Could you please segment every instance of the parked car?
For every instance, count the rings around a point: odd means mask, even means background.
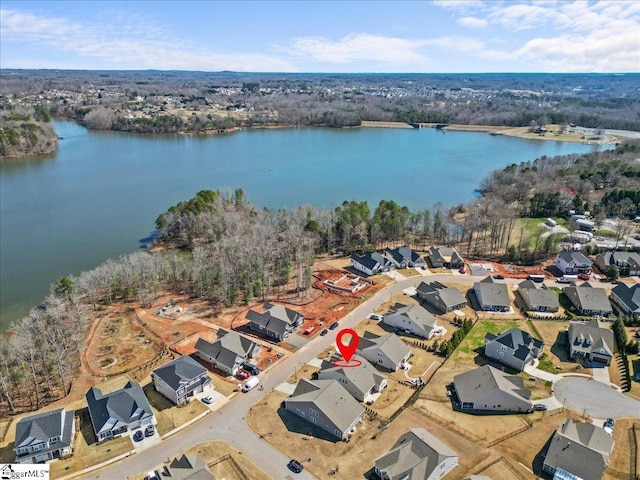
[[[547,406],[543,404],[534,404],[533,407],[534,411],[545,411],[547,410]]]
[[[614,427],[614,424],[615,422],[613,418],[607,418],[605,422],[604,421],[604,426],[608,426],[612,428]]]
[[[495,279],[502,280],[506,277],[502,276],[504,275],[498,274],[497,275],[493,275],[494,280]]]
[[[381,321],[383,317],[381,316],[383,315],[374,314],[370,314],[369,317],[370,319],[378,321]]]
[[[149,437],[154,435],[155,433],[155,429],[153,425],[148,425],[145,429],[144,433],[145,437]]]
[[[589,274],[581,273],[582,274],[578,274],[578,278],[582,280],[590,280],[590,276]]]
[[[463,266],[458,269],[458,270],[460,274],[464,274],[465,272],[465,267]]]
[[[210,396],[204,396],[206,397],[202,397],[201,401],[206,404],[211,404],[213,402],[213,398]]]
[[[287,465],[288,468],[295,473],[301,473],[304,468],[304,467],[301,462],[300,462],[296,460],[291,460]]]
[[[134,433],[133,438],[134,441],[138,442],[144,439],[144,435],[142,431],[143,430],[139,430]]]
[[[327,329],[323,329],[320,333],[321,336],[323,336],[327,334],[328,332],[328,330]]]
[[[311,326],[304,330],[304,335],[311,335],[316,329],[316,327],[315,326]]]
[[[257,375],[260,373],[260,369],[255,365],[247,362],[245,362],[241,365],[243,369],[249,372],[253,375]]]
[[[241,369],[240,369],[236,372],[235,376],[240,379],[244,379],[243,380],[248,378],[252,375],[250,373],[245,370]]]
[[[339,323],[337,322],[333,322],[329,327],[330,330],[332,330],[338,327],[339,325]]]

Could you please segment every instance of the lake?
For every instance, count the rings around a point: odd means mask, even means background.
[[[468,132],[443,132],[432,129],[389,129],[377,128],[343,129],[304,128],[244,131],[214,136],[171,135],[140,135],[117,132],[90,131],[72,122],[56,121],[55,127],[61,138],[56,153],[48,156],[6,161],[0,164],[0,312],[1,330],[6,329],[11,321],[25,315],[30,308],[40,303],[49,291],[49,285],[59,277],[91,269],[109,258],[115,258],[141,247],[141,241],[152,233],[156,217],[170,206],[187,199],[202,189],[242,188],[253,204],[274,209],[306,204],[328,207],[341,204],[345,200],[367,200],[373,209],[381,199],[391,199],[414,210],[432,206],[436,201],[449,206],[470,200],[483,177],[494,169],[543,156],[587,152],[596,147],[581,144],[530,140]]]

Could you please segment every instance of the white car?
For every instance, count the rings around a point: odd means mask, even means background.
[[[373,320],[380,321],[383,319],[382,315],[374,314],[373,313],[369,315],[369,318]]]
[[[206,404],[211,404],[213,402],[213,398],[210,396],[206,396],[202,398],[201,401]]]

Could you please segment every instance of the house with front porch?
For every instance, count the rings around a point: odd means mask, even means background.
[[[356,270],[370,276],[389,271],[395,269],[394,262],[377,252],[370,252],[363,255],[352,254],[350,259],[352,267]]]
[[[521,372],[526,366],[534,363],[535,359],[539,358],[542,353],[544,345],[542,341],[530,335],[529,333],[517,328],[513,328],[496,335],[488,332],[485,336],[485,341],[484,352],[486,356],[514,369]]]
[[[421,268],[426,265],[424,259],[413,250],[407,246],[403,246],[393,249],[388,248],[383,251],[383,255],[393,263],[395,267],[399,269],[410,268]]]
[[[381,335],[377,335],[366,330],[359,340],[356,353],[371,362],[374,366],[394,372],[401,368],[411,355],[411,350],[398,336],[392,333]]]
[[[612,312],[612,308],[605,289],[604,288],[594,287],[588,282],[585,282],[580,285],[569,286],[564,288],[564,293],[579,313],[580,315],[591,316],[609,316]]]
[[[464,295],[456,288],[447,286],[439,282],[421,282],[416,289],[416,293],[419,298],[435,308],[442,313],[446,313],[461,309],[467,306],[467,301]]]
[[[640,318],[640,284],[628,285],[624,283],[620,283],[611,290],[611,300],[620,311],[625,314],[636,318]]]
[[[464,260],[454,247],[449,246],[441,247],[436,247],[434,246],[430,248],[428,256],[428,261],[433,268],[445,268],[458,269],[464,265]]]
[[[597,319],[593,319],[588,322],[571,321],[567,330],[569,355],[575,359],[579,357],[583,358],[595,366],[609,366],[613,357],[614,347],[614,337],[613,332],[610,328],[605,328],[603,323]]]
[[[387,385],[387,377],[374,368],[366,359],[355,354],[349,362],[355,364],[360,363],[356,366],[341,366],[339,362],[340,357],[335,357],[328,361],[323,361],[321,365],[321,370],[316,373],[319,380],[337,380],[358,402],[373,403],[377,393],[380,393]]]
[[[249,327],[254,330],[264,334],[279,342],[283,341],[294,329],[302,324],[304,320],[303,316],[294,310],[285,307],[281,305],[272,304],[268,302],[264,302],[263,307],[263,312],[259,312],[251,308],[246,314],[246,318],[249,322]]]
[[[571,274],[590,273],[592,268],[592,263],[583,253],[576,251],[562,251],[557,254],[555,262],[555,266],[564,274]]]
[[[189,356],[181,356],[162,366],[154,370],[151,374],[152,381],[156,390],[176,405],[182,405],[188,403],[190,398],[199,393],[212,388],[211,380],[208,375],[207,369]]]
[[[229,375],[235,375],[245,361],[249,359],[254,358],[258,355],[262,347],[248,338],[233,331],[229,331],[222,329],[218,329],[218,338],[212,343],[202,338],[198,338],[194,348],[198,357],[210,364],[212,368],[216,368]]]
[[[595,262],[601,272],[606,272],[610,266],[617,266],[621,276],[640,276],[640,253],[634,252],[615,251],[613,252],[609,252],[601,253],[596,256]]]
[[[557,312],[559,309],[559,299],[558,295],[555,291],[551,290],[543,283],[536,283],[530,280],[526,280],[518,284],[518,288],[517,291],[524,305],[525,311],[542,312]]]
[[[69,411],[60,408],[55,410],[25,417],[19,420],[17,424],[14,444],[15,458],[15,463],[38,464],[61,458],[73,454],[73,443],[75,432],[75,419],[73,410]]]
[[[382,323],[403,332],[408,333],[426,339],[431,339],[434,335],[438,327],[437,318],[420,305],[414,304],[408,304],[395,303],[382,318]]]
[[[511,303],[507,285],[504,283],[496,281],[493,277],[487,276],[481,281],[474,283],[473,289],[479,305],[480,309],[484,311],[507,312],[511,311]]]
[[[122,389],[106,394],[96,387],[90,388],[86,395],[86,399],[91,422],[98,442],[123,435],[129,431],[148,425],[156,424],[155,418],[148,401],[143,390],[137,382],[129,381]]]

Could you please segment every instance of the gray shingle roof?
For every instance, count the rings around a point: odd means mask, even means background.
[[[411,263],[420,265],[424,264],[424,260],[415,252],[407,246],[402,246],[395,249],[386,249],[385,253],[390,256],[398,263],[406,262],[407,264]]]
[[[448,246],[444,247],[431,247],[429,255],[434,260],[438,262],[449,263],[456,263],[462,261],[462,258],[455,248]]]
[[[380,336],[376,335],[369,331],[365,331],[363,336],[359,340],[357,351],[360,355],[368,349],[374,349],[378,348],[394,363],[399,364],[410,351],[409,347],[396,335],[392,333],[385,334]]]
[[[586,480],[599,480],[602,476],[614,443],[612,438],[602,428],[586,422],[575,422],[568,418],[554,434],[551,441],[544,460],[544,464],[555,469],[560,468]]]
[[[517,347],[522,345],[540,348],[543,346],[543,342],[540,340],[533,337],[528,333],[520,329],[512,328],[495,336],[494,340],[512,349],[516,349]]]
[[[466,298],[459,290],[453,287],[447,287],[441,284],[428,284],[422,281],[417,288],[417,291],[425,295],[434,295],[439,297],[442,302],[448,309],[462,304],[466,304]]]
[[[537,284],[529,280],[525,280],[518,285],[518,289],[523,299],[528,306],[539,307],[543,306],[549,308],[558,309],[559,305],[559,300],[558,296],[554,291],[549,289],[543,284]]]
[[[612,294],[614,294],[618,297],[620,301],[624,303],[630,312],[640,313],[640,284],[636,284],[629,286],[621,282],[612,289]]]
[[[61,441],[57,442],[47,449],[41,450],[37,453],[44,453],[52,450],[56,450],[71,445],[72,440],[71,434],[75,411],[66,411],[62,408],[22,418],[16,425],[16,432],[14,445],[14,449],[25,447],[43,442],[44,443],[48,442],[50,438],[58,437],[62,437]]]
[[[275,305],[268,302],[264,302],[263,309],[263,314],[251,309],[247,312],[246,317],[249,321],[253,322],[269,330],[277,332],[282,336],[290,328],[301,321],[303,316],[295,311],[280,305]]]
[[[484,279],[474,284],[474,290],[480,293],[482,305],[501,306],[510,307],[510,302],[507,285],[503,283],[496,282],[493,278],[488,276]]]
[[[105,430],[109,430],[123,426],[138,420],[145,419],[153,416],[152,411],[144,392],[138,383],[133,381],[129,381],[124,388],[105,395],[97,387],[93,387],[86,393],[86,398],[91,419],[96,433]]]
[[[221,328],[218,332],[218,338],[212,343],[200,338],[197,341],[194,348],[198,351],[214,359],[223,365],[232,368],[235,366],[237,357],[246,358],[251,350],[255,345],[255,343],[233,331],[227,331]]]
[[[453,450],[423,428],[414,428],[401,436],[387,453],[376,459],[375,464],[378,469],[386,474],[391,480],[406,478],[413,480],[427,480],[433,472],[445,459],[459,456]]]
[[[511,394],[522,398],[526,400],[530,400],[531,392],[525,388],[523,378],[517,376],[509,375],[489,365],[485,365],[475,369],[455,376],[454,381],[455,387],[461,402],[471,401],[479,396],[498,389]]]
[[[332,363],[341,357],[333,357],[330,362],[322,361],[321,369],[318,373],[318,379],[325,379],[327,375],[339,375],[344,379],[355,389],[360,392],[363,398],[366,394],[371,391],[374,386],[379,385],[386,376],[381,374],[364,358],[355,354],[351,360],[356,360],[361,362],[359,366],[355,367],[338,367]]]
[[[408,305],[400,303],[395,303],[383,317],[383,323],[387,323],[393,316],[404,316],[428,333],[437,326],[437,318],[420,305],[414,304],[410,304]]]
[[[207,369],[188,356],[181,356],[162,366],[152,372],[160,378],[173,389],[177,390],[182,384],[187,383],[200,376],[207,373]]]
[[[565,287],[564,292],[570,300],[578,309],[588,311],[596,311],[611,312],[612,309],[605,289],[593,287],[588,281],[578,286],[571,286]]]
[[[558,253],[558,257],[562,258],[566,263],[572,264],[587,264],[591,265],[592,262],[583,254],[581,252],[573,251],[563,251]]]
[[[338,381],[334,380],[324,380],[310,381],[302,379],[298,383],[294,392],[287,400],[287,403],[304,402],[310,402],[321,412],[341,431],[347,431],[351,426],[363,413],[364,409]]]
[[[570,345],[572,350],[580,352],[593,352],[599,349],[604,349],[606,355],[613,356],[614,340],[613,332],[609,329],[603,328],[603,324],[597,319],[593,319],[586,323],[570,321],[568,331]],[[587,345],[586,340],[590,340],[591,344]]]

